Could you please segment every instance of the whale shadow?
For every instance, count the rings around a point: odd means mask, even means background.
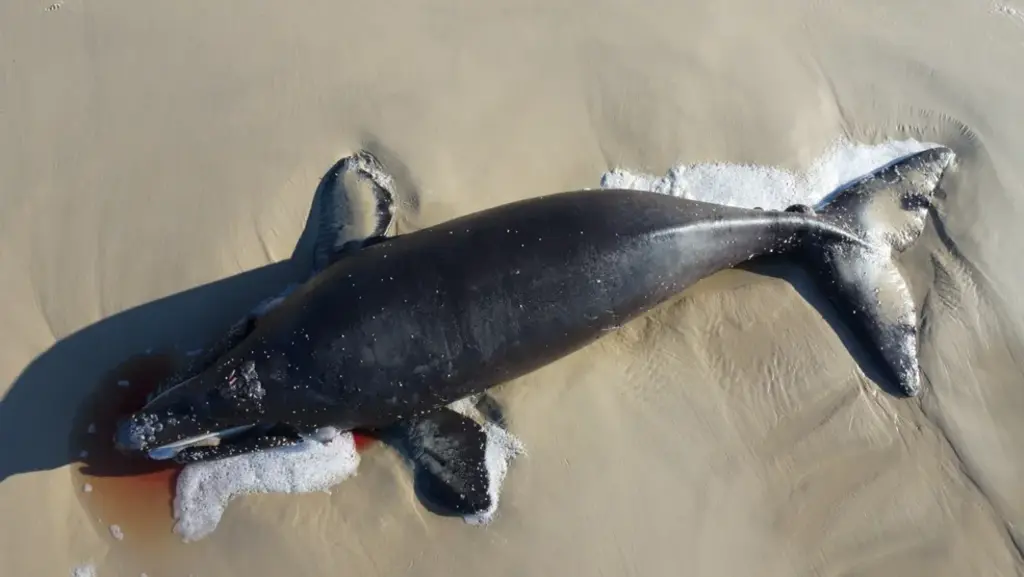
[[[110,413],[97,404],[97,397],[110,392],[99,389],[112,372],[151,351],[185,351],[210,345],[211,336],[220,333],[266,298],[279,293],[288,285],[305,279],[311,273],[319,213],[315,194],[303,229],[289,258],[196,287],[119,312],[65,336],[30,362],[13,381],[0,404],[0,484],[17,475],[53,469],[83,461],[94,475],[128,475],[137,473],[139,468],[113,466],[111,459],[91,463],[81,447],[105,444],[99,436],[107,432],[109,423],[96,423],[90,413]],[[109,403],[125,402],[122,397]]]

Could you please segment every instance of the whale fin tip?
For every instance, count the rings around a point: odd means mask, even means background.
[[[354,154],[340,159],[323,177],[316,193],[316,202],[319,212],[314,249],[314,272],[319,272],[351,251],[378,242],[390,233],[395,217],[396,195],[393,177],[386,171],[382,163],[370,151],[360,150]]]
[[[451,408],[445,407],[432,413],[404,420],[375,432],[376,436],[399,452],[411,465],[416,493],[422,504],[429,510],[442,515],[463,517],[467,522],[478,524],[489,522],[496,510],[501,486],[510,461],[521,453],[522,447],[518,440],[502,428],[492,422],[480,422]]]

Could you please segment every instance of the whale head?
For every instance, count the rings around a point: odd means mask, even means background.
[[[221,366],[181,382],[153,398],[140,410],[124,418],[117,424],[113,439],[115,447],[122,453],[157,460],[172,459],[181,462],[210,459],[245,452],[253,447],[279,446],[300,439],[297,431],[282,420],[282,415],[267,413],[264,401],[267,394],[252,362],[244,362],[232,369]]]

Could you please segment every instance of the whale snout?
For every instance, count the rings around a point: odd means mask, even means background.
[[[144,425],[134,416],[123,419],[117,424],[114,435],[114,444],[116,449],[120,452],[130,454],[139,453],[145,451],[148,446],[148,439],[150,438]]]
[[[202,402],[193,391],[186,387],[179,386],[153,400],[142,409],[121,419],[116,425],[113,437],[113,443],[116,449],[125,454],[155,458],[152,450],[168,445],[172,446],[184,440],[205,434],[216,425],[210,417],[208,404]]]
[[[116,450],[128,456],[159,460],[177,459],[184,453],[202,448],[204,454],[215,454],[211,448],[235,441],[244,433],[256,431],[249,436],[260,436],[260,415],[252,409],[249,397],[229,394],[218,388],[206,388],[197,380],[190,380],[176,386],[153,399],[142,409],[122,419],[116,424],[113,439]]]
[[[188,438],[197,436],[205,432],[198,419],[191,413],[182,414],[163,410],[160,415],[154,412],[144,410],[122,419],[116,426],[113,440],[116,449],[124,454],[154,457],[152,453],[155,448],[174,444]]]

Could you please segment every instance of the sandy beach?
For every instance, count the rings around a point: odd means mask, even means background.
[[[0,322],[0,574],[15,576],[429,576],[512,575],[763,576],[1024,576],[1024,275],[1020,255],[1024,233],[1014,232],[1024,207],[1024,5],[983,0],[600,2],[342,2],[42,0],[0,6]],[[827,187],[928,142],[950,147],[957,154],[925,233],[898,261],[919,308],[923,393],[912,400],[887,394],[859,347],[810,292],[799,273],[777,264],[716,274],[596,344],[495,391],[527,452],[511,463],[495,519],[485,527],[431,514],[418,502],[399,456],[376,443],[360,447],[358,473],[324,493],[247,495],[231,502],[215,531],[187,544],[173,530],[174,472],[160,467],[127,475],[111,462],[82,466],[108,447],[108,417],[241,315],[310,270],[306,221],[319,179],[339,158],[365,147],[387,164],[398,188],[398,235],[515,199],[624,181],[636,187],[682,186],[686,195],[736,204],[782,203],[784,193],[824,196]]]

